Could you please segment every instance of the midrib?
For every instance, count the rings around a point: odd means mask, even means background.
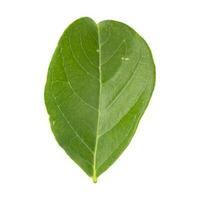
[[[102,82],[101,79],[101,53],[100,36],[100,31],[99,24],[97,24],[98,36],[99,54],[99,67],[98,65],[99,73],[99,97],[98,114],[97,123],[96,136],[95,147],[94,151],[93,166],[93,174],[92,178],[94,183],[98,182],[97,181],[97,178],[96,163],[97,150],[98,144],[99,126],[100,113],[101,115],[100,110],[100,106],[101,102],[100,102]]]

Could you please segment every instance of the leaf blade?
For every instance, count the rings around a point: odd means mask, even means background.
[[[110,20],[103,21],[97,24],[89,18],[80,18],[70,25],[62,35],[54,54],[49,68],[45,90],[45,102],[50,118],[51,127],[56,139],[59,144],[74,161],[96,182],[98,176],[102,174],[120,155],[128,145],[148,104],[154,88],[155,80],[155,68],[150,50],[146,43],[136,32],[126,25],[122,23]]]

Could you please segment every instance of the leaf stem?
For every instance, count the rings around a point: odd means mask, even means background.
[[[97,180],[96,173],[94,173],[92,178],[93,182],[93,183],[97,183]]]

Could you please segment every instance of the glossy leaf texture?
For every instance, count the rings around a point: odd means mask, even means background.
[[[77,20],[70,25],[64,32],[60,39],[50,64],[47,79],[45,90],[45,102],[50,119],[51,127],[56,139],[59,144],[74,161],[96,182],[98,176],[102,174],[120,155],[129,143],[135,132],[139,122],[148,104],[151,97],[155,82],[155,68],[151,52],[147,44],[133,29],[126,25],[117,21],[109,20],[103,21],[97,24],[90,18],[85,17]]]

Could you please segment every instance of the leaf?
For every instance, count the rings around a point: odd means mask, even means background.
[[[60,39],[50,64],[45,90],[45,102],[50,119],[51,127],[56,139],[59,144],[74,161],[96,182],[98,176],[104,172],[120,155],[129,143],[135,132],[140,119],[146,108],[150,99],[154,87],[155,79],[155,69],[154,64],[150,50],[146,43],[135,31],[125,24],[115,21],[109,20],[103,21],[97,24],[90,18],[80,18],[70,25],[64,32]]]

